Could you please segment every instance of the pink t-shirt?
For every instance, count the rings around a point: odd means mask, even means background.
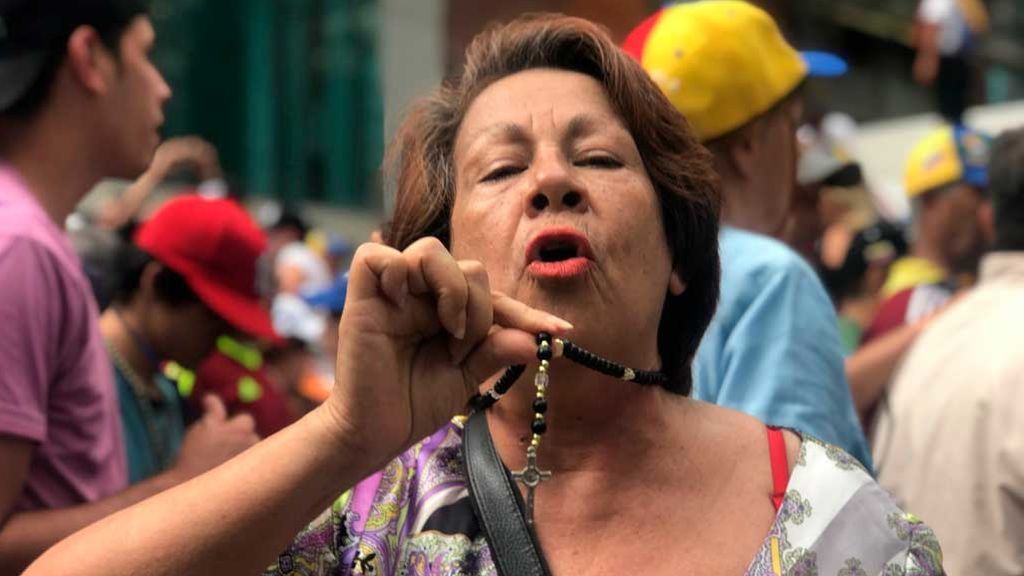
[[[37,445],[26,482],[14,506],[14,511],[58,508],[98,500],[124,489],[127,484],[126,458],[112,370],[98,328],[98,310],[80,261],[63,232],[51,220],[17,174],[0,165],[0,434],[27,440]]]

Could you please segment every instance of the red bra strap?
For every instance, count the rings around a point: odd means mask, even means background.
[[[767,427],[767,433],[773,481],[772,501],[777,512],[780,508],[785,497],[789,479],[789,466],[785,441],[782,430],[772,427]]]

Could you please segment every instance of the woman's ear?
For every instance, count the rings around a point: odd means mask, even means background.
[[[680,296],[685,292],[687,285],[682,279],[680,274],[675,270],[673,270],[670,276],[669,287],[669,292],[674,296]]]

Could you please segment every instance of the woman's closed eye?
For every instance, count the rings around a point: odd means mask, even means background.
[[[505,166],[500,166],[488,172],[481,180],[481,182],[495,182],[500,181],[523,172],[526,169],[522,166],[516,165],[503,165]]]
[[[614,157],[609,155],[593,155],[578,160],[574,162],[574,165],[578,167],[589,167],[603,169],[615,169],[620,168],[624,165],[621,161]]]

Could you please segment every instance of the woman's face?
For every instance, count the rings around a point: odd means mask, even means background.
[[[464,118],[454,146],[456,198],[452,218],[452,252],[457,258],[481,260],[488,271],[492,287],[533,306],[558,314],[576,325],[575,339],[599,352],[648,366],[657,364],[656,332],[667,290],[681,293],[683,286],[672,270],[657,197],[631,134],[611,106],[602,86],[590,76],[561,70],[537,69],[514,74],[492,84],[475,99]]]

